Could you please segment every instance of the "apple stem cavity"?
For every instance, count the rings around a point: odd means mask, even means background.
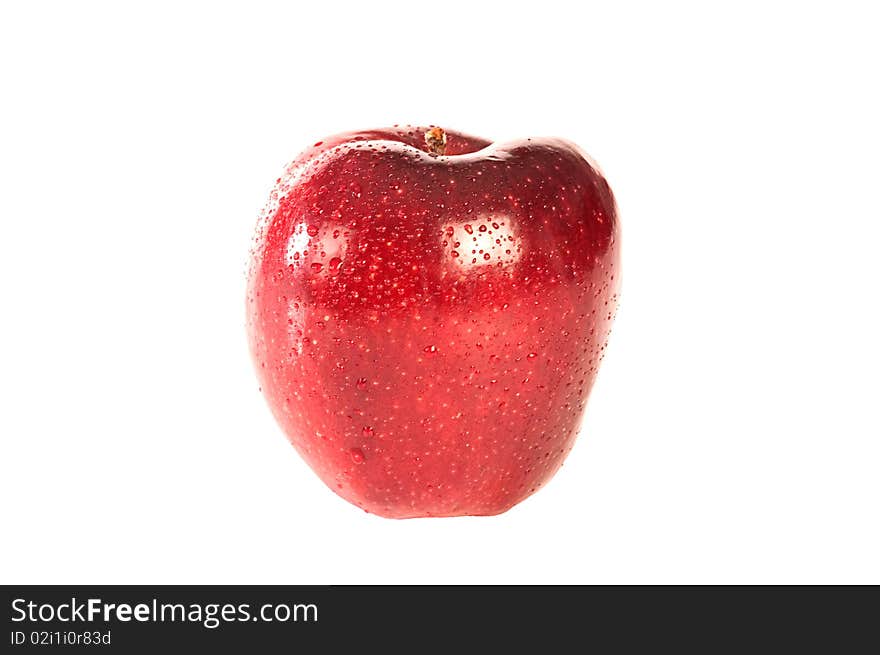
[[[428,149],[431,154],[441,156],[445,154],[447,141],[447,137],[445,131],[438,127],[433,127],[425,132],[425,141]]]

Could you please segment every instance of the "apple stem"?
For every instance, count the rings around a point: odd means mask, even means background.
[[[445,131],[438,127],[433,127],[425,132],[425,141],[430,153],[434,155],[444,155],[446,150],[447,138]]]

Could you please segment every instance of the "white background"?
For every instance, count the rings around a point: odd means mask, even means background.
[[[877,20],[853,3],[736,3],[721,11],[704,4],[445,2],[426,3],[204,3],[4,3],[0,16],[0,276],[3,302],[0,347],[0,581],[7,583],[880,583],[878,353],[880,119]],[[244,337],[244,269],[253,225],[274,179],[299,149],[335,132],[396,123],[434,123],[492,138],[558,135],[578,142],[600,162],[619,200],[624,232],[624,285],[620,313],[577,446],[548,488],[501,517],[392,521],[365,515],[327,490],[289,447],[259,394]]]

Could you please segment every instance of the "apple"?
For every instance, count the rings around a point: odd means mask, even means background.
[[[499,514],[528,497],[553,476],[571,449],[604,351],[618,301],[620,244],[618,215],[612,192],[596,165],[575,144],[559,139],[526,139],[499,144],[439,127],[396,127],[347,133],[319,141],[302,153],[278,180],[259,222],[249,268],[247,319],[249,342],[262,390],[277,421],[303,459],[334,492],[368,512],[392,518]]]

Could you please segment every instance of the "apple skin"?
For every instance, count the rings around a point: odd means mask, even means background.
[[[424,127],[397,127],[342,134],[319,142],[300,155],[279,180],[259,221],[248,274],[247,322],[250,347],[262,388],[272,412],[296,450],[334,492],[368,512],[391,518],[500,514],[529,496],[553,476],[571,449],[604,351],[618,300],[620,246],[618,214],[612,192],[596,166],[574,144],[558,139],[529,139],[499,144],[447,130],[445,155],[430,153]]]

